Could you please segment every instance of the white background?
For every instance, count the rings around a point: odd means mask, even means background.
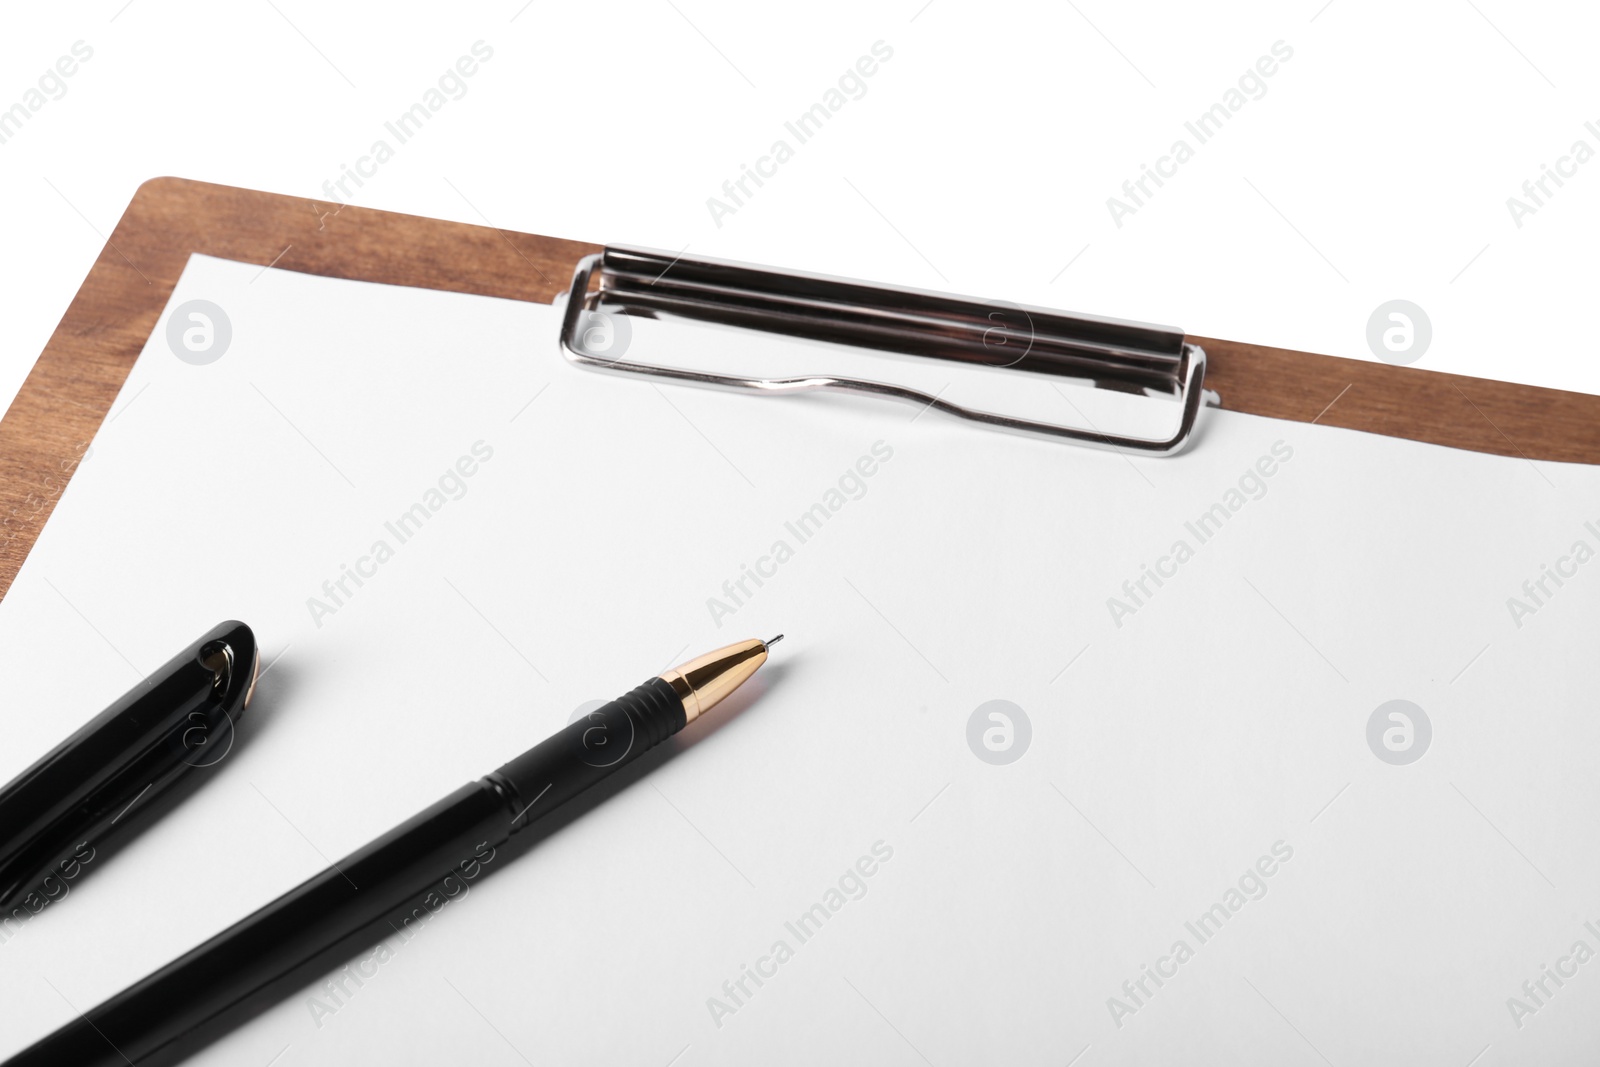
[[[316,198],[480,39],[495,55],[352,199],[369,206],[580,239],[625,241],[1169,323],[1195,333],[1367,358],[1366,319],[1382,301],[1408,298],[1430,315],[1435,338],[1418,367],[1600,392],[1586,318],[1598,270],[1591,248],[1600,200],[1600,159],[1584,167],[1518,228],[1505,202],[1568,150],[1600,112],[1591,56],[1597,17],[1581,5],[1467,0],[1388,4],[1359,0],[1118,5],[1099,0],[1053,5],[945,0],[779,6],[690,0],[578,5],[537,0],[435,5],[92,0],[74,5],[8,5],[0,38],[0,109],[14,104],[80,39],[94,55],[0,150],[4,251],[0,258],[0,401],[8,404],[141,180],[169,174]],[[1147,205],[1115,227],[1106,204],[1280,39],[1294,51],[1267,84]],[[705,204],[881,39],[894,57],[735,214],[716,225]]]

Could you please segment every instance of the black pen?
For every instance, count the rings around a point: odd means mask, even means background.
[[[116,1067],[171,1055],[193,1033],[215,1020],[306,962],[348,941],[429,887],[478,862],[487,852],[624,766],[719,703],[759,669],[779,635],[769,641],[749,640],[718,650],[650,679],[625,695],[593,711],[484,778],[467,785],[8,1060],[5,1067]]]
[[[0,790],[0,914],[20,904],[32,911],[62,890],[54,885],[139,821],[128,814],[137,804],[147,807],[195,767],[209,766],[225,756],[233,741],[231,730],[253,694],[260,659],[251,628],[232,620],[217,625],[44,756]]]

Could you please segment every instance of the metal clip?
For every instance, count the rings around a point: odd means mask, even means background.
[[[575,270],[561,327],[560,344],[567,359],[579,366],[695,384],[773,394],[834,390],[881,395],[911,402],[984,425],[1067,440],[1092,447],[1167,457],[1182,450],[1192,436],[1202,405],[1219,403],[1216,393],[1204,390],[1205,352],[1176,329],[858,281],[628,247],[607,247],[603,253],[583,257]],[[906,386],[869,379],[823,375],[772,378],[715,373],[609,358],[586,352],[580,340],[583,314],[604,307],[643,317],[681,318],[899,353],[1070,379],[1105,389],[1177,398],[1180,410],[1177,428],[1166,437],[1137,437],[1029,419],[968,407]],[[588,291],[597,272],[599,288]]]

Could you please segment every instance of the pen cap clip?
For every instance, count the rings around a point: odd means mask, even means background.
[[[232,726],[253,693],[257,648],[251,628],[237,621],[219,624],[50,751],[0,791],[0,908],[32,889],[80,845],[123,830],[137,820],[123,818],[135,803],[149,804],[187,770],[216,763],[232,744]]]

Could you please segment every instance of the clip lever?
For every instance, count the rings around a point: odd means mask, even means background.
[[[566,359],[581,366],[697,384],[778,394],[818,390],[838,390],[874,394],[910,401],[989,426],[1064,439],[1092,447],[1163,456],[1177,453],[1189,442],[1204,403],[1218,404],[1216,393],[1204,390],[1205,352],[1175,329],[925,291],[627,247],[607,247],[603,253],[583,257],[574,273],[559,339]],[[1005,415],[964,406],[906,386],[860,378],[819,375],[779,378],[741,376],[604,358],[585,351],[580,341],[582,315],[608,307],[648,317],[676,317],[900,353],[1085,381],[1099,388],[1176,397],[1181,407],[1177,426],[1169,436],[1154,438],[1123,435]],[[599,289],[588,290],[598,272]]]

